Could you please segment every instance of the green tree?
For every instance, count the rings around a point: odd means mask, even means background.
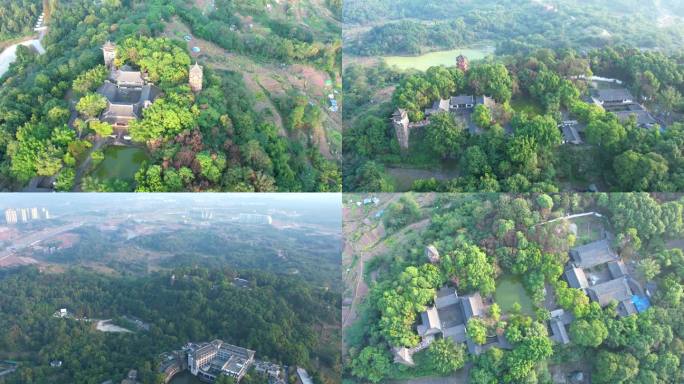
[[[76,106],[76,110],[83,116],[88,119],[97,117],[107,106],[107,100],[103,96],[96,94],[92,93],[86,95],[80,99]]]
[[[494,292],[495,288],[495,269],[489,261],[485,252],[475,245],[462,243],[457,245],[454,251],[444,255],[441,265],[446,276],[453,279],[457,282],[459,289],[467,290],[477,290],[484,295],[488,295]]]
[[[493,119],[490,111],[488,107],[483,104],[480,104],[475,107],[471,117],[474,124],[479,127],[485,129],[489,127],[492,123]]]
[[[426,140],[434,152],[443,158],[453,157],[455,154],[459,153],[461,148],[465,142],[465,128],[463,122],[457,122],[451,113],[444,112],[430,116],[430,123],[426,128]]]
[[[477,344],[483,345],[486,343],[487,333],[487,327],[485,323],[481,319],[475,318],[471,318],[468,322],[466,326],[467,333],[470,338]]]
[[[441,374],[448,374],[464,367],[466,354],[464,343],[455,344],[451,339],[445,338],[444,338],[433,341],[428,348],[427,353],[431,368]]]
[[[358,356],[352,359],[351,370],[354,375],[361,378],[366,379],[373,383],[377,383],[386,376],[390,369],[391,365],[389,357],[384,349],[375,347],[368,346],[361,351]]]
[[[468,83],[477,95],[487,95],[493,97],[499,102],[504,102],[509,101],[512,95],[512,86],[513,82],[506,67],[502,64],[484,64],[475,66],[468,71],[467,78]]]
[[[98,136],[103,137],[110,136],[113,132],[113,128],[110,124],[106,122],[93,121],[90,123],[90,127]]]
[[[583,319],[579,319],[570,324],[570,334],[574,342],[582,346],[593,347],[595,348],[602,344],[608,335],[608,330],[602,320],[596,319],[589,320]]]
[[[618,354],[602,350],[595,356],[594,365],[594,372],[592,376],[593,383],[602,384],[616,384],[629,383],[639,373],[639,363],[634,356],[626,352]]]

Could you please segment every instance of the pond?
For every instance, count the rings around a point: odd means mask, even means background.
[[[455,66],[457,55],[465,55],[470,61],[482,59],[487,56],[493,54],[495,49],[492,47],[472,47],[470,48],[460,48],[451,50],[430,52],[419,56],[387,56],[383,58],[389,66],[397,66],[400,70],[415,69],[422,71],[426,71],[429,67],[442,65],[449,66]]]
[[[192,375],[187,371],[184,371],[174,376],[172,380],[168,383],[171,384],[198,384],[202,383],[198,378]]]
[[[104,159],[100,165],[94,170],[93,175],[100,180],[120,179],[133,181],[135,174],[143,162],[148,161],[149,157],[144,149],[132,147],[114,146],[109,146],[104,151]]]
[[[520,304],[523,313],[530,315],[534,315],[534,307],[532,299],[527,293],[522,283],[518,278],[511,276],[504,276],[496,281],[495,302],[501,307],[502,313],[510,312],[516,302]]]

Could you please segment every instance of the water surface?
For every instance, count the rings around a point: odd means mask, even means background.
[[[510,312],[516,302],[521,305],[522,312],[529,315],[534,315],[534,308],[533,301],[524,288],[522,282],[517,277],[509,276],[504,276],[496,281],[495,302],[501,307],[502,313]]]
[[[143,148],[115,146],[109,146],[104,151],[105,158],[93,173],[94,176],[101,180],[118,179],[129,180],[133,180],[135,174],[143,162],[148,161],[149,157]]]

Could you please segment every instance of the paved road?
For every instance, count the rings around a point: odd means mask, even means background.
[[[453,375],[446,377],[429,377],[419,378],[404,380],[399,380],[390,382],[390,384],[468,384],[468,380],[469,366],[464,367],[466,368],[460,370]]]
[[[0,261],[14,254],[16,251],[48,239],[62,233],[67,232],[79,227],[85,223],[79,222],[77,223],[71,223],[55,228],[51,228],[35,233],[30,234],[22,238],[13,241],[10,247],[0,252]]]

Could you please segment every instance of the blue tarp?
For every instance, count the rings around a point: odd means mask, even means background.
[[[632,297],[632,301],[636,308],[639,313],[646,311],[650,306],[651,305],[649,300],[646,296],[633,295]]]

